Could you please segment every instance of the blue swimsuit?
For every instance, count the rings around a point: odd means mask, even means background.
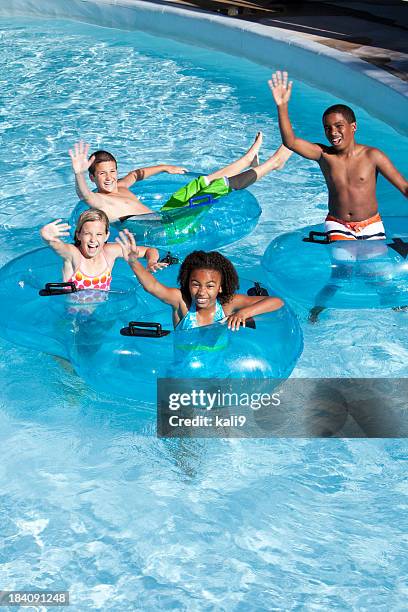
[[[195,328],[199,327],[197,320],[196,304],[193,300],[189,310],[183,318],[177,325],[177,330],[186,330]],[[214,316],[214,322],[220,321],[222,319],[226,316],[223,310],[222,306],[218,300],[216,302],[216,308]]]

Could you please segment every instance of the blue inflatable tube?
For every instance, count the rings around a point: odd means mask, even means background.
[[[374,240],[340,241],[327,244],[323,225],[309,226],[280,236],[273,240],[265,252],[262,262],[270,281],[279,294],[288,300],[310,308],[316,306],[342,309],[399,307],[408,305],[408,217],[389,217],[383,219],[387,237],[387,240]]]
[[[45,247],[25,254],[11,261],[0,269],[0,335],[13,343],[68,359],[70,358],[70,348],[74,342],[88,341],[82,332],[87,329],[89,338],[91,326],[93,335],[99,336],[102,330],[106,330],[114,325],[121,315],[126,319],[146,310],[145,296],[128,265],[122,259],[116,262],[110,292],[90,290],[73,293],[65,293],[48,297],[40,296],[39,292],[48,283],[60,283],[62,276],[62,260],[49,248]]]
[[[173,331],[170,309],[144,291],[125,262],[117,261],[110,292],[89,290],[73,293],[45,296],[38,295],[46,284],[61,280],[61,260],[50,248],[41,248],[26,254],[10,262],[0,269],[0,335],[13,343],[70,360],[78,374],[95,389],[112,395],[150,402],[154,401],[157,377],[288,378],[303,348],[302,334],[298,321],[290,309],[285,306],[275,312],[255,317],[253,326],[232,333],[225,324],[217,323],[210,326],[184,331]],[[129,321],[137,321],[143,333],[157,329],[159,325],[170,333],[160,336],[121,335],[121,329],[129,329]],[[179,266],[172,265],[158,273],[162,282],[175,287]],[[240,292],[246,292],[254,284],[241,279]]]
[[[70,354],[76,370],[84,380],[97,390],[118,396],[149,402],[155,400],[157,378],[274,378],[285,379],[290,375],[303,349],[303,337],[297,318],[286,305],[277,311],[255,317],[252,327],[241,328],[238,332],[231,332],[224,322],[189,330],[173,330],[170,307],[163,308],[158,301],[154,300],[156,308],[140,317],[137,323],[125,326],[121,335],[110,330],[97,351],[84,349],[84,343]],[[178,269],[165,269],[159,278],[164,283],[174,287]],[[255,284],[240,278],[240,292],[244,293]]]
[[[160,209],[174,192],[198,175],[190,173],[183,175],[161,175],[135,184],[131,189],[145,205],[154,210],[155,214],[133,216],[122,223],[116,222],[112,225],[111,239],[122,229],[127,228],[134,234],[138,243],[167,249],[182,257],[195,249],[214,250],[238,240],[250,233],[254,228],[262,211],[256,199],[250,191],[246,190],[233,191],[228,195],[212,201],[206,200],[191,201],[188,206],[172,211],[160,212]],[[79,216],[88,207],[82,200],[77,205],[70,217],[69,222],[73,233]]]

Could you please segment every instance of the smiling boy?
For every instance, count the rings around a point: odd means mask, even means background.
[[[318,162],[327,184],[328,192],[328,215],[325,222],[325,228],[329,241],[367,239],[385,239],[385,232],[378,210],[378,204],[376,196],[376,179],[379,172],[408,198],[408,181],[403,177],[384,153],[378,149],[357,143],[354,138],[357,127],[355,115],[351,108],[342,104],[332,106],[323,113],[323,126],[330,146],[310,142],[297,137],[292,127],[288,112],[288,104],[291,94],[292,82],[288,82],[288,73],[277,71],[268,83],[278,109],[279,125],[283,143],[286,147],[304,157]]]
[[[80,140],[69,152],[75,177],[77,196],[83,200],[92,208],[102,210],[107,215],[110,222],[115,221],[122,217],[152,213],[152,210],[140,202],[136,195],[131,192],[129,188],[136,182],[150,177],[162,172],[173,174],[184,174],[187,169],[177,166],[165,164],[133,170],[122,178],[118,178],[117,163],[113,155],[106,151],[100,150],[93,153],[88,160],[89,145]],[[88,171],[90,179],[96,185],[97,191],[93,191],[88,187],[85,176]]]

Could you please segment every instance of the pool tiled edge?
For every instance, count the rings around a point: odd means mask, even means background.
[[[404,134],[408,134],[408,83],[351,55],[306,39],[294,33],[256,23],[232,20],[223,16],[210,14],[200,10],[195,11],[144,2],[140,0],[0,0],[0,17],[29,16],[49,18],[66,18],[101,26],[131,30],[135,29],[197,45],[202,45],[249,59],[265,66],[280,66],[291,72],[293,76],[337,95],[363,107],[369,112]]]

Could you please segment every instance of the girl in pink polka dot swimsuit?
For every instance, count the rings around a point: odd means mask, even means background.
[[[77,290],[90,290],[109,291],[112,278],[112,270],[116,259],[122,257],[127,260],[131,257],[145,257],[147,261],[147,267],[150,271],[154,271],[166,265],[158,262],[159,256],[157,249],[148,247],[136,247],[136,253],[130,241],[125,241],[108,243],[109,231],[109,221],[107,216],[103,211],[96,209],[90,209],[80,215],[75,232],[75,244],[64,243],[61,237],[69,235],[70,226],[59,219],[44,226],[41,230],[41,236],[48,244],[63,260],[63,282],[74,282]]]

